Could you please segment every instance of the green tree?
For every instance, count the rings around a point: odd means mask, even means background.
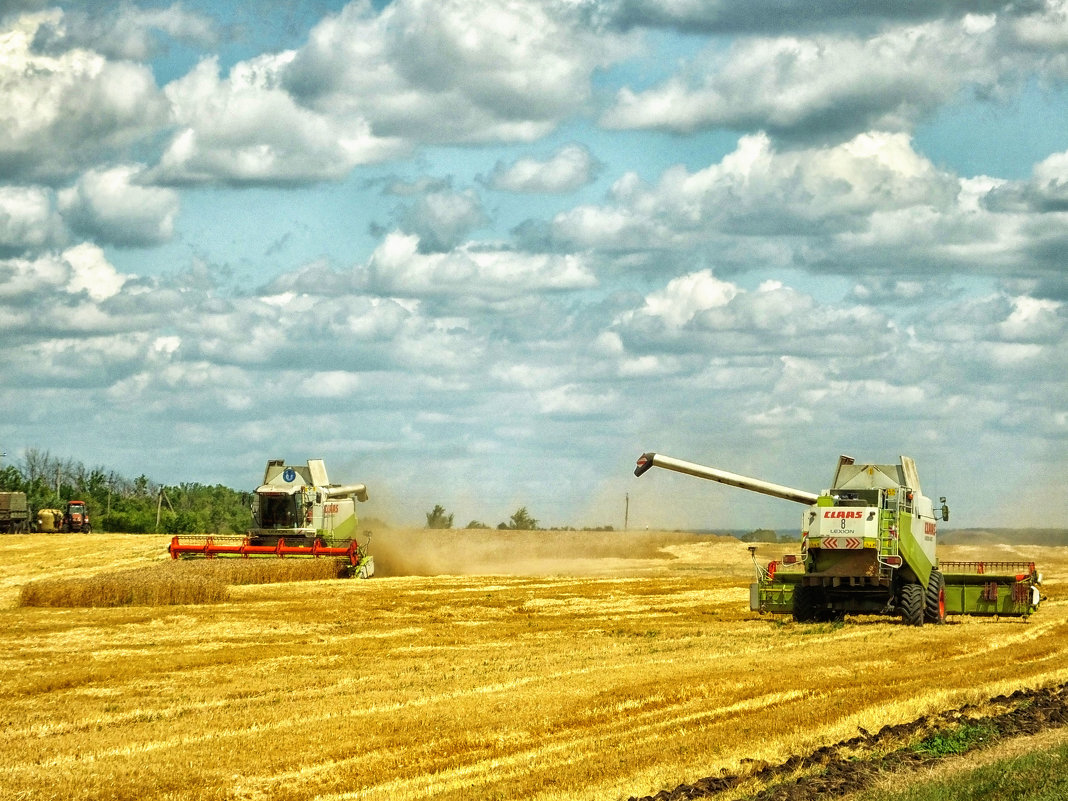
[[[152,494],[149,489],[150,482],[144,474],[141,474],[134,482],[133,489],[133,493],[140,496],[147,496]]]
[[[10,465],[0,470],[0,491],[4,491],[15,492],[24,491],[25,483],[19,470],[14,465]]]
[[[432,511],[426,513],[426,528],[431,529],[451,529],[453,525],[454,515],[450,514],[446,514],[445,508],[439,504],[434,507]]]
[[[483,522],[476,520],[472,520],[467,524],[466,529],[488,529],[491,527]]]
[[[511,516],[508,524],[502,524],[499,528],[501,527],[513,530],[537,530],[538,526],[538,520],[531,517],[528,512],[526,507],[521,507]]]

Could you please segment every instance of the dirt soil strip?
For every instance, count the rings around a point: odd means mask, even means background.
[[[1068,724],[1068,682],[1054,687],[1017,691],[1009,695],[998,695],[981,704],[969,704],[910,722],[886,727],[873,734],[860,729],[861,735],[814,751],[806,756],[793,756],[781,764],[755,766],[748,772],[708,777],[648,796],[632,797],[628,801],[679,801],[725,794],[744,785],[764,785],[765,789],[743,797],[738,801],[812,801],[864,790],[889,773],[906,772],[933,765],[959,753],[936,755],[917,750],[911,744],[951,731],[964,723],[990,730],[990,736],[969,749],[975,750],[1012,737],[1036,734],[1044,730]]]

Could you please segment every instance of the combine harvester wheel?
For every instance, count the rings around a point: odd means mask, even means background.
[[[901,586],[900,597],[902,615],[905,623],[912,626],[923,626],[925,613],[925,596],[923,588],[918,584],[909,583]]]
[[[926,622],[938,625],[946,623],[946,588],[944,576],[940,570],[932,569],[926,595],[926,603],[925,614]]]

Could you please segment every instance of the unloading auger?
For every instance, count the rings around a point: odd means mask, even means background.
[[[947,614],[1016,616],[1027,617],[1039,606],[1041,577],[1033,563],[996,560],[939,562],[936,555],[937,521],[949,519],[949,509],[942,497],[938,510],[922,492],[914,460],[902,455],[898,464],[856,464],[853,458],[840,455],[831,488],[816,494],[653,453],[641,455],[634,472],[637,477],[655,466],[803,504],[800,554],[790,554],[763,567],[754,562],[758,579],[750,586],[750,606],[753,611],[790,614],[799,622],[840,620],[847,614],[898,614],[910,625],[945,622]]]
[[[354,574],[367,579],[374,574],[374,559],[356,539],[358,522],[355,505],[368,499],[366,486],[362,484],[335,485],[330,484],[323,459],[311,459],[304,465],[287,465],[280,458],[267,461],[263,482],[255,491],[252,507],[253,525],[244,536],[174,536],[168,550],[173,558],[230,556],[247,558],[255,556],[346,557]]]

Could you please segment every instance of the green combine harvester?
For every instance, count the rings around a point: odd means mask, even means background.
[[[367,501],[368,495],[365,484],[338,485],[330,483],[323,459],[309,459],[305,465],[287,465],[283,459],[272,459],[267,462],[262,483],[253,494],[252,511],[253,525],[245,535],[183,535],[174,537],[168,549],[172,558],[259,557],[343,557],[349,559],[351,575],[369,579],[374,573],[374,562],[364,543],[358,541],[356,503]]]
[[[902,455],[899,464],[856,464],[853,458],[840,455],[831,488],[816,494],[648,452],[637,459],[636,477],[655,466],[807,505],[802,517],[800,554],[790,554],[763,567],[754,561],[758,577],[749,590],[752,611],[791,614],[797,622],[836,621],[848,614],[900,615],[908,625],[944,624],[947,614],[1027,617],[1038,608],[1041,578],[1033,562],[984,561],[962,562],[939,561],[936,554],[937,520],[948,520],[949,510],[943,497],[937,510],[922,492],[914,460]]]

